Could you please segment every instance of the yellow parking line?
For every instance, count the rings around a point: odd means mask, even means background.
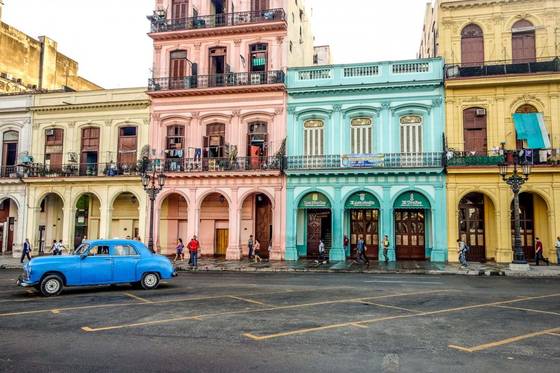
[[[225,316],[270,311],[293,309],[323,305],[342,303],[348,303],[370,299],[382,299],[405,296],[416,295],[420,295],[456,291],[444,289],[445,290],[436,290],[408,293],[401,293],[370,297],[366,297],[317,302],[273,307],[235,311],[228,311],[220,313],[196,315],[177,318],[157,320],[140,323],[117,325],[98,328],[85,327],[81,329],[88,332],[97,331],[101,331],[119,329],[158,324],[175,322],[177,321],[190,320],[194,318],[205,318],[221,316]],[[346,326],[352,323],[345,323]]]
[[[472,347],[464,347],[453,345],[449,345],[448,347],[470,353],[485,350],[492,348],[501,346],[523,340],[536,337],[543,335],[552,333],[560,331],[560,328],[552,328],[554,329],[549,329],[517,336],[476,346]]]
[[[130,293],[123,293],[126,295],[132,298],[140,301],[146,303],[153,303],[153,301],[148,300],[144,298],[140,297]]]
[[[359,324],[360,323],[354,323],[351,325],[359,328],[366,328],[367,330],[368,326]]]
[[[52,309],[51,312],[54,314],[60,314],[60,310],[56,309]]]
[[[365,320],[357,320],[347,323],[335,324],[312,328],[300,329],[267,335],[259,336],[249,333],[242,334],[254,340],[264,340],[276,338],[302,334],[319,331],[349,326],[356,323],[365,324],[374,323],[391,320],[424,316],[429,316],[466,310],[499,305],[513,303],[522,301],[540,299],[560,296],[560,293],[530,297],[518,298],[511,300],[488,303],[465,306],[458,307],[440,310],[430,311],[406,315],[391,316]]]
[[[396,306],[388,305],[377,303],[366,301],[358,301],[357,303],[367,304],[377,306],[377,307],[388,308],[392,309],[401,310],[413,313],[420,313],[423,311],[419,311],[401,307]]]
[[[229,296],[229,298],[235,299],[237,300],[244,301],[249,303],[256,304],[269,307],[273,307],[271,305],[261,302],[254,300],[241,297],[235,296]]]
[[[560,333],[550,332],[546,334],[549,334],[547,335],[560,336]]]
[[[522,311],[538,313],[554,315],[560,316],[560,313],[556,312],[540,310],[532,309],[517,307],[508,306],[498,305],[499,306],[494,306],[494,307],[507,309],[518,310]]]

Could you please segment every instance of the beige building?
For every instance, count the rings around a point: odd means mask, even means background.
[[[32,139],[31,149],[32,163],[20,167],[21,178],[27,187],[27,220],[26,233],[36,250],[42,249],[49,250],[53,241],[62,239],[67,248],[73,248],[84,239],[109,238],[145,238],[146,220],[146,195],[141,184],[139,159],[147,153],[149,118],[149,101],[142,88],[65,93],[56,93],[35,95],[31,109],[32,115]]]
[[[332,60],[331,49],[329,45],[323,45],[321,46],[315,46],[314,48],[313,65],[328,65],[332,64]]]
[[[78,63],[70,58],[59,52],[57,42],[45,36],[40,36],[38,40],[7,24],[2,21],[2,1],[0,1],[0,93],[15,93],[42,90],[60,90],[65,88],[76,91],[98,89],[100,87],[78,75]]]

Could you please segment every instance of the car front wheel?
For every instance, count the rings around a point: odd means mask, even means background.
[[[40,286],[40,291],[42,295],[48,297],[52,296],[56,296],[60,294],[63,288],[63,282],[61,278],[57,275],[48,275],[41,281]]]
[[[148,290],[154,289],[158,287],[160,281],[159,276],[155,273],[147,273],[142,277],[141,284],[143,289]]]

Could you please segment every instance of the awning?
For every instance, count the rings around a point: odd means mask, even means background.
[[[546,149],[551,148],[551,145],[547,130],[544,124],[544,119],[542,113],[517,113],[513,114],[513,118],[518,140],[523,140],[527,142],[527,149]]]

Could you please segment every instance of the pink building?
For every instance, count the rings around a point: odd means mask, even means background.
[[[151,157],[160,159],[168,177],[165,188],[156,200],[155,237],[156,245],[162,253],[173,253],[178,238],[188,241],[194,234],[199,237],[203,255],[240,259],[247,254],[247,244],[250,234],[260,241],[264,253],[270,244],[272,248],[271,259],[284,259],[285,243],[285,180],[281,171],[286,118],[286,96],[285,75],[286,67],[311,64],[313,57],[312,38],[305,8],[302,0],[156,0],[156,9],[151,17],[152,30],[149,36],[154,40],[154,77],[150,81],[149,92],[152,102],[152,117],[150,135]]]

